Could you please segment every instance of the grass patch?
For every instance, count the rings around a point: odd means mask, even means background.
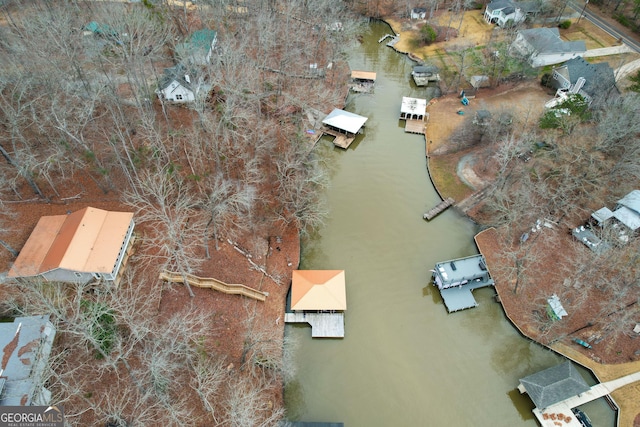
[[[456,154],[450,154],[448,155],[436,156],[429,158],[429,169],[432,181],[440,194],[444,194],[455,199],[456,201],[460,201],[474,193],[474,190],[462,182],[456,173],[451,172],[456,171],[460,156]]]

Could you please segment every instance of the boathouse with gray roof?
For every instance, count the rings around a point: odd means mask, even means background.
[[[495,285],[487,268],[485,259],[481,254],[469,257],[456,259],[437,263],[432,271],[433,282],[438,288],[449,313],[475,307],[478,305],[472,293],[473,290],[484,287]]]
[[[522,393],[526,392],[538,409],[543,410],[548,407],[572,397],[587,392],[590,388],[571,362],[568,361],[561,364],[536,373],[521,379],[518,389]]]

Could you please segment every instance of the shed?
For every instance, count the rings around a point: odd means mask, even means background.
[[[340,132],[354,135],[360,132],[362,128],[368,119],[368,118],[340,109],[335,109],[323,119],[322,123],[331,128]]]
[[[427,100],[425,99],[407,97],[403,97],[401,105],[400,119],[420,120],[424,120],[426,115]]]
[[[610,209],[606,207],[602,207],[596,211],[591,214],[591,218],[593,218],[598,226],[603,226],[607,221],[613,217],[613,213]]]
[[[562,364],[544,370],[521,379],[519,389],[521,393],[527,392],[538,409],[543,410],[552,405],[581,394],[589,390],[590,388],[571,362],[567,361]]]
[[[547,311],[550,317],[554,320],[559,320],[568,315],[561,302],[559,298],[555,293],[549,298],[547,300]]]
[[[116,283],[122,266],[127,257],[132,238],[134,226],[133,213],[108,211],[90,207],[66,215],[42,216],[16,259],[7,277],[19,279],[39,277],[48,281],[87,283],[94,279],[102,279]]]
[[[295,311],[346,311],[346,295],[345,270],[294,270],[292,274],[291,297],[291,309]]]
[[[490,85],[490,80],[488,76],[482,75],[475,75],[470,78],[470,83],[472,87],[476,89],[484,87],[489,87]]]
[[[43,386],[45,372],[56,332],[54,327],[47,316],[16,317],[12,322],[0,322],[0,345],[3,355],[0,382],[0,406],[16,406],[49,405],[52,393]]]

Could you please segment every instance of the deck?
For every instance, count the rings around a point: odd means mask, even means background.
[[[495,285],[493,280],[488,281],[474,281],[462,286],[443,289],[440,292],[448,312],[450,313],[479,306],[478,304],[473,296],[472,290],[484,287]]]
[[[423,219],[427,220],[431,220],[449,207],[453,205],[455,203],[454,199],[450,198],[447,198],[439,203],[438,205],[433,208],[423,215]]]
[[[326,128],[321,131],[325,134],[330,135],[334,137],[333,143],[337,146],[344,149],[348,148],[355,139],[355,135],[353,136],[349,136],[331,129]]]
[[[426,125],[425,121],[421,120],[417,120],[407,119],[405,123],[405,132],[408,133],[423,134],[423,136],[426,132]]]
[[[541,426],[546,427],[556,427],[555,419],[562,417],[564,420],[563,426],[570,427],[574,426],[579,427],[583,426],[576,418],[571,409],[607,395],[621,387],[640,381],[640,371],[614,380],[592,386],[589,390],[579,395],[571,397],[563,401],[550,406],[542,411],[536,407],[533,411]],[[519,385],[518,389],[522,394],[523,390]]]
[[[312,331],[312,338],[344,338],[344,312],[328,313],[311,313],[287,312],[285,315],[285,323],[307,323],[311,325]]]

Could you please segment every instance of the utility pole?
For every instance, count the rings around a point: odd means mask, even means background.
[[[584,6],[582,10],[579,18],[576,24],[580,24],[579,23],[582,17],[589,2],[589,0],[586,0]]]

